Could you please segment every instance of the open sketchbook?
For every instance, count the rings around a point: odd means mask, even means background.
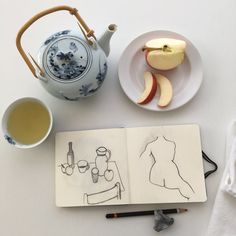
[[[60,207],[75,206],[104,205],[138,204],[153,203],[201,202],[206,201],[206,193],[201,150],[200,131],[198,125],[179,125],[175,126],[146,127],[128,128],[121,128],[92,130],[69,132],[60,132],[56,134],[55,166],[56,170],[56,205]]]

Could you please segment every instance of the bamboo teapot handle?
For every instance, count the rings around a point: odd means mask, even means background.
[[[88,38],[92,37],[95,39],[94,31],[88,27],[86,23],[84,21],[79,14],[77,9],[67,6],[58,6],[56,7],[50,8],[43,11],[35,15],[31,18],[22,26],[17,35],[16,40],[16,44],[17,48],[21,55],[24,60],[35,77],[38,78],[37,73],[36,75],[36,70],[29,58],[27,56],[22,47],[21,42],[21,38],[25,31],[36,21],[44,16],[52,13],[58,11],[66,10],[67,11],[72,15],[73,15],[77,18],[79,26],[84,36],[90,45],[92,41]],[[44,72],[43,70],[31,56],[30,56],[32,60],[36,66],[40,71],[40,75],[44,77]]]

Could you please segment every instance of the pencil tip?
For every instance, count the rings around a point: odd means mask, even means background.
[[[181,213],[189,211],[187,210],[189,209],[180,208],[179,211]]]

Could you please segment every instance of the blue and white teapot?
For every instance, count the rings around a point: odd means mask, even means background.
[[[109,25],[107,29],[100,39],[97,40],[94,34],[94,31],[89,28],[78,13],[77,9],[66,6],[56,6],[58,7],[51,8],[39,13],[30,19],[19,31],[16,40],[16,44],[19,51],[34,76],[39,79],[44,88],[53,95],[59,98],[69,100],[76,100],[82,97],[86,97],[95,94],[102,84],[105,78],[107,70],[107,64],[106,57],[108,56],[110,49],[110,41],[111,37],[116,30],[117,26],[113,24]],[[65,10],[76,17],[78,21],[78,24],[83,34],[83,36],[76,31],[70,30],[65,30],[54,34],[47,39],[40,48],[37,62],[32,56],[30,56],[31,60],[26,55],[21,45],[21,38],[23,34],[35,21],[44,16],[57,11],[60,11]]]

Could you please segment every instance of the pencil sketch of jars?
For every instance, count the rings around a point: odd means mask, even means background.
[[[108,170],[108,162],[111,156],[111,151],[108,149],[102,146],[96,149],[96,151],[97,157],[96,155],[95,162],[96,168],[97,168],[99,172],[99,176],[104,176],[106,171]]]

